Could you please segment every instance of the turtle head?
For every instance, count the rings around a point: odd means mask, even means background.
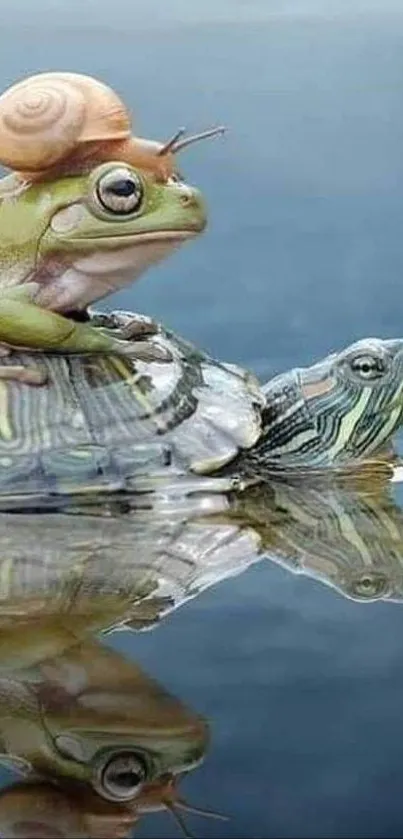
[[[311,367],[298,369],[277,377],[263,387],[267,403],[263,413],[263,432],[259,454],[270,460],[281,458],[282,465],[337,466],[374,454],[388,443],[403,420],[403,340],[386,340],[367,338],[354,343],[339,353],[332,354]]]

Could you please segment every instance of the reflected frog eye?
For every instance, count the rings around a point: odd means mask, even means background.
[[[387,369],[386,359],[377,355],[365,354],[361,354],[350,359],[350,366],[352,371],[362,379],[370,381],[378,379],[382,377],[386,373]]]
[[[101,177],[96,187],[96,194],[99,202],[103,208],[116,215],[129,215],[137,211],[140,207],[143,199],[144,192],[141,179],[132,171],[124,167],[120,167],[108,172]]]
[[[112,801],[127,801],[133,799],[140,791],[147,777],[147,770],[144,762],[139,755],[133,752],[122,752],[116,754],[110,758],[101,771],[96,786],[98,792],[104,797]]]

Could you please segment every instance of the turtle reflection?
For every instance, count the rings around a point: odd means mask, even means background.
[[[0,515],[0,626],[8,629],[14,619],[24,620],[28,628],[39,619],[41,631],[45,633],[44,644],[52,644],[58,633],[75,633],[79,636],[126,625],[130,621],[133,628],[144,629],[154,625],[169,612],[208,587],[231,575],[239,573],[261,558],[256,548],[260,539],[252,529],[244,533],[237,523],[200,517],[199,499],[189,504],[186,514],[173,503],[163,510],[156,499],[153,507],[124,514],[117,508],[107,516],[56,513],[40,515],[28,514]],[[212,509],[226,511],[227,503],[225,496],[217,496]],[[19,653],[23,660],[26,651],[22,648]],[[8,637],[7,648],[13,642]],[[2,653],[0,633],[0,658]]]
[[[24,623],[0,632],[0,722],[1,762],[23,774],[23,780],[0,792],[0,833],[11,837],[60,836],[96,837],[127,836],[142,814],[159,809],[169,810],[181,821],[180,808],[187,808],[177,789],[179,779],[203,760],[208,744],[208,726],[204,719],[170,694],[134,664],[92,638],[79,639],[73,629],[40,625],[31,627],[28,634]]]
[[[9,627],[15,617],[26,622],[27,630],[38,619],[47,645],[66,631],[83,636],[128,625],[137,630],[155,626],[174,609],[224,579],[242,573],[254,563],[267,559],[280,563],[287,569],[322,581],[350,599],[363,602],[382,599],[399,601],[403,600],[403,512],[394,499],[388,472],[361,472],[316,482],[277,480],[231,496],[202,490],[204,479],[186,482],[170,496],[171,488],[139,496],[143,509],[124,509],[117,504],[108,508],[108,515],[59,513],[45,515],[15,514],[0,517],[0,543],[3,549],[0,564],[0,629]],[[19,649],[20,660],[24,660],[25,650]],[[0,657],[3,651],[0,632]],[[7,650],[12,642],[7,638]]]
[[[266,552],[271,560],[278,562],[290,571],[314,578],[334,588],[345,597],[360,602],[369,602],[378,600],[403,601],[403,512],[394,499],[390,485],[367,482],[362,485],[327,483],[321,486],[304,486],[296,484],[279,483],[253,490],[232,504],[232,514],[237,516],[244,526],[253,526],[260,537],[259,552]]]

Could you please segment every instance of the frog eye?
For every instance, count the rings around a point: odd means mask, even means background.
[[[96,194],[99,201],[103,208],[116,215],[128,215],[138,210],[142,202],[144,193],[141,179],[131,170],[124,167],[120,167],[108,172],[101,177],[96,187]]]
[[[374,354],[374,355],[368,353],[357,355],[350,359],[350,366],[352,371],[362,379],[369,381],[375,380],[381,378],[387,371],[387,363],[386,358]]]
[[[133,799],[141,790],[147,778],[147,769],[145,763],[139,755],[134,752],[126,751],[115,753],[100,770],[95,787],[101,796],[112,801],[127,801]]]

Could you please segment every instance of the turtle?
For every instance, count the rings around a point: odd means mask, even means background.
[[[246,486],[281,475],[305,479],[366,464],[384,464],[383,452],[401,423],[403,406],[403,339],[365,338],[307,367],[293,369],[261,384],[251,372],[237,365],[219,361],[161,325],[151,321],[142,338],[143,353],[138,357],[129,354],[138,341],[129,337],[133,313],[120,311],[110,314],[92,313],[89,328],[113,339],[120,349],[111,353],[56,352],[36,353],[16,350],[1,363],[28,370],[34,358],[41,384],[38,388],[14,379],[0,381],[0,510],[37,509],[60,509],[72,504],[99,504],[112,497],[129,506],[147,505],[149,492],[172,493],[178,500],[190,494],[241,490]],[[48,311],[46,317],[58,317]]]

